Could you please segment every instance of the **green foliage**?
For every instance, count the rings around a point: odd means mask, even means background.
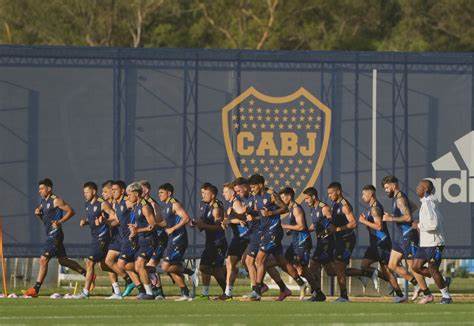
[[[4,44],[94,46],[235,48],[275,50],[359,50],[382,51],[474,51],[474,0],[367,0],[363,1],[345,0],[40,0],[0,0],[0,42]]]

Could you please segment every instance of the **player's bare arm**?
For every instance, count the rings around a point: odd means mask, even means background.
[[[141,228],[136,228],[136,232],[138,233],[149,232],[153,230],[156,226],[155,220],[155,216],[154,212],[152,208],[148,206],[143,206],[142,209],[143,216],[144,216],[149,226]]]
[[[296,231],[301,231],[305,229],[304,224],[304,216],[303,211],[300,207],[296,206],[292,208],[291,207],[295,220],[296,224],[295,225],[285,224],[281,224],[284,229]]]
[[[405,222],[409,223],[412,222],[412,214],[409,207],[407,199],[404,197],[399,197],[396,201],[397,205],[400,210],[402,214],[402,216],[398,217],[386,213],[383,217],[383,221],[390,222]]]
[[[75,213],[71,206],[65,202],[62,198],[59,197],[55,197],[54,202],[53,201],[54,207],[57,207],[63,211],[64,213],[63,217],[59,220],[53,222],[53,225],[58,226],[64,223],[74,216]]]
[[[120,224],[117,216],[116,215],[115,211],[107,201],[103,201],[101,205],[101,210],[106,213],[108,214],[107,224],[108,224],[113,227],[118,225]]]
[[[180,222],[175,225],[175,226],[166,229],[167,234],[171,234],[172,233],[176,230],[184,226],[189,223],[191,219],[190,218],[189,214],[185,211],[181,204],[177,202],[175,202],[172,207],[173,211],[176,215],[180,216],[181,218]]]
[[[371,207],[371,214],[375,222],[371,222],[367,220],[364,214],[362,214],[359,218],[359,222],[367,226],[372,229],[376,230],[381,231],[383,227],[382,220],[382,210],[378,207]]]
[[[348,222],[346,225],[342,226],[336,228],[337,233],[338,232],[351,229],[355,229],[357,225],[357,223],[353,212],[350,206],[346,204],[345,203],[342,207],[342,211],[343,213],[346,217]]]

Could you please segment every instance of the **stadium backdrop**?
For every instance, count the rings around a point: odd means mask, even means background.
[[[83,215],[82,183],[91,179],[99,183],[107,179],[148,179],[155,188],[163,182],[172,182],[176,188],[176,196],[194,216],[199,210],[199,184],[208,181],[220,186],[238,175],[261,173],[275,190],[289,184],[296,188],[298,199],[305,186],[313,185],[324,194],[326,185],[332,181],[340,181],[357,215],[365,209],[360,200],[360,187],[371,182],[372,136],[372,70],[377,68],[377,152],[376,170],[378,181],[385,174],[394,174],[400,179],[402,188],[414,200],[417,181],[426,176],[434,179],[445,218],[448,242],[446,256],[452,258],[474,257],[474,179],[469,172],[474,173],[474,55],[468,53],[283,52],[205,50],[88,48],[0,46],[0,216],[3,220],[4,251],[7,257],[38,257],[44,236],[43,228],[32,212],[38,203],[37,180],[46,177],[53,178],[57,192],[73,206],[79,216]],[[80,228],[76,218],[65,225],[67,251],[72,256],[86,256],[90,231]],[[199,256],[204,240],[204,235],[194,230],[190,234],[189,256]],[[365,229],[359,227],[355,257],[360,257],[369,241]],[[377,182],[378,195],[387,209],[391,203],[385,197]]]

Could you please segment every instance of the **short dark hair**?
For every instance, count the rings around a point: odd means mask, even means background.
[[[317,198],[318,197],[318,193],[317,189],[313,187],[308,187],[310,188],[306,188],[303,192],[303,194],[310,196],[313,196]]]
[[[47,187],[53,188],[53,183],[51,179],[47,178],[43,179],[38,182],[38,185],[43,185]]]
[[[118,186],[122,189],[126,189],[126,183],[122,180],[116,180],[112,182],[112,185],[116,185]]]
[[[431,181],[427,179],[423,179],[422,181],[426,183],[428,190],[427,188],[427,193],[431,195],[435,193],[436,191],[434,185]]]
[[[151,185],[149,181],[145,180],[141,180],[140,182],[141,186],[147,188],[149,190],[151,190]]]
[[[293,188],[289,187],[287,187],[283,188],[283,189],[279,191],[279,195],[283,194],[288,195],[290,195],[292,200],[293,200],[295,196],[295,192]]]
[[[249,183],[248,179],[247,179],[243,177],[239,177],[235,179],[233,183],[235,184],[233,185],[249,185]]]
[[[335,189],[341,191],[342,191],[342,187],[341,183],[337,182],[333,182],[329,184],[327,188],[330,189]]]
[[[265,180],[264,177],[259,174],[253,174],[249,179],[249,183],[250,185],[265,184]]]
[[[165,183],[159,186],[159,190],[163,190],[171,192],[173,195],[174,191],[174,188],[172,184],[168,183]]]
[[[218,188],[212,184],[207,182],[203,184],[202,183],[201,189],[206,190],[208,190],[216,196],[217,196],[218,192]]]
[[[83,188],[89,188],[95,190],[96,192],[98,188],[96,183],[92,182],[93,181],[89,181],[85,183],[84,182]]]
[[[202,184],[200,188],[201,189],[207,189],[212,186],[212,184],[208,182],[206,182]]]
[[[113,184],[113,180],[108,180],[102,183],[102,188],[107,187],[111,187]]]
[[[371,192],[376,193],[376,188],[371,184],[367,184],[369,185],[365,185],[362,189],[364,191],[373,191]]]
[[[383,188],[386,185],[384,184],[393,183],[398,184],[398,178],[393,175],[388,175],[383,178],[381,184]]]

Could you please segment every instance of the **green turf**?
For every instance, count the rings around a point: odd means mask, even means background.
[[[454,324],[472,324],[474,317],[474,303],[457,303],[450,305],[429,304],[424,306],[413,304],[367,303],[350,303],[346,304],[297,302],[176,302],[169,301],[161,302],[139,302],[135,300],[117,301],[112,302],[101,299],[92,299],[80,301],[41,299],[0,299],[0,325],[11,324],[53,325],[76,324],[113,324],[117,325],[136,324],[209,324],[270,325],[290,324],[297,325],[311,324],[352,323],[366,324],[371,323],[384,325],[426,323],[441,325]]]

